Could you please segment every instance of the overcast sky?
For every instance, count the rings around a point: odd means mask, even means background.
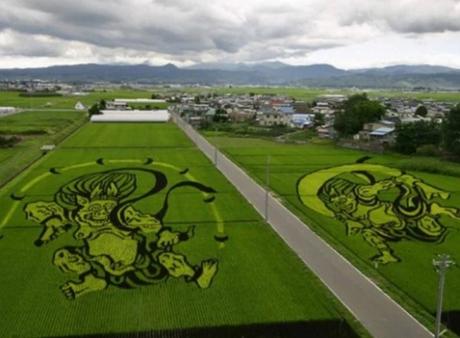
[[[329,63],[342,68],[360,68],[398,64],[435,64],[460,68],[460,0],[224,0],[45,0],[0,0],[0,68],[45,66],[57,64],[100,63],[147,63],[156,65],[171,62],[180,66],[206,62],[253,62],[277,60],[293,64]]]

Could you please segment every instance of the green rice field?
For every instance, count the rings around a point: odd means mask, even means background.
[[[6,182],[16,176],[19,172],[42,156],[41,147],[46,144],[57,144],[83,124],[87,119],[85,113],[73,111],[28,111],[0,118],[0,135],[10,136],[13,135],[20,137],[21,141],[12,148],[0,148],[0,186],[4,185]]]
[[[125,90],[121,89],[113,90],[101,90],[103,89],[91,92],[87,95],[83,96],[76,96],[72,95],[48,97],[28,97],[20,96],[21,93],[16,91],[0,91],[0,102],[2,106],[9,106],[33,109],[73,109],[76,103],[80,101],[85,105],[89,106],[103,99],[108,100],[112,100],[116,98],[151,98],[152,92],[140,90]]]
[[[0,191],[0,301],[2,312],[0,323],[1,337],[106,336],[138,336],[144,334],[155,337],[368,337],[365,332],[239,194],[174,124],[114,124],[86,124]]]
[[[460,265],[460,165],[430,158],[414,158],[397,155],[372,154],[340,148],[330,144],[313,142],[303,145],[283,144],[268,140],[217,135],[212,133],[207,133],[208,139],[263,185],[266,181],[267,158],[269,162],[269,184],[272,191],[307,224],[323,237],[429,327],[434,323],[438,277],[433,267],[432,260],[436,254],[447,253]],[[444,322],[453,330],[459,333],[460,303],[460,269],[458,265],[448,270],[444,303]]]
[[[292,97],[298,100],[313,101],[319,96],[327,94],[336,94],[351,95],[362,92],[367,92],[370,98],[385,97],[402,97],[421,100],[428,99],[436,101],[460,102],[460,92],[456,91],[444,91],[418,92],[395,90],[365,89],[367,90],[337,89],[298,87],[240,87],[213,87],[205,89],[201,88],[188,88],[184,91],[194,94],[211,93],[216,93],[220,95],[230,94],[239,95],[251,93],[259,95],[283,95]]]

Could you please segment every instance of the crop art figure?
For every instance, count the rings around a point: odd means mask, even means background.
[[[206,193],[216,193],[213,189],[196,182],[184,181],[172,186],[167,192],[161,209],[155,214],[143,213],[135,208],[134,203],[154,195],[164,189],[167,184],[166,176],[158,171],[143,169],[122,169],[86,175],[78,178],[60,188],[53,202],[32,202],[25,206],[26,217],[42,225],[43,229],[35,244],[41,246],[57,238],[69,230],[74,229],[73,237],[84,245],[63,247],[54,252],[53,263],[63,272],[78,275],[78,281],[69,281],[60,287],[67,298],[73,299],[89,292],[102,290],[111,285],[123,288],[133,288],[157,283],[170,277],[183,278],[188,282],[194,282],[200,288],[204,289],[209,287],[217,271],[218,262],[214,259],[203,260],[199,265],[191,265],[185,256],[174,251],[175,246],[192,238],[194,234],[194,226],[190,226],[186,232],[175,231],[163,225],[163,219],[168,209],[168,199],[171,192],[177,188],[187,186],[192,187]],[[155,177],[155,185],[147,192],[140,195],[137,191],[137,181],[136,172],[146,173]]]
[[[337,219],[345,225],[347,235],[361,235],[365,241],[377,250],[378,254],[373,257],[373,261],[383,264],[401,261],[395,253],[388,243],[408,239],[429,242],[439,243],[443,241],[448,232],[443,222],[442,217],[449,217],[456,220],[460,220],[460,213],[458,209],[445,207],[440,204],[440,200],[448,200],[450,194],[427,184],[415,177],[395,169],[382,166],[362,163],[321,170],[305,176],[299,182],[298,189],[299,197],[304,205],[319,213]]]

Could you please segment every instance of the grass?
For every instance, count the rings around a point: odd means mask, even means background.
[[[450,232],[444,242],[440,244],[428,243],[415,240],[404,240],[389,244],[401,259],[399,263],[375,266],[370,258],[378,252],[365,242],[361,235],[347,236],[344,224],[334,219],[320,214],[303,205],[297,194],[297,184],[300,178],[307,174],[326,168],[355,163],[359,159],[366,155],[372,158],[365,163],[378,164],[390,167],[400,168],[434,186],[451,193],[451,198],[445,203],[451,207],[458,207],[460,203],[460,179],[459,175],[460,165],[452,163],[446,163],[436,159],[412,158],[399,155],[381,155],[369,154],[358,151],[339,148],[329,144],[315,144],[311,143],[303,145],[283,144],[263,139],[244,139],[226,136],[215,136],[208,139],[261,183],[265,182],[267,156],[270,156],[270,188],[283,200],[285,204],[318,233],[333,245],[352,262],[390,293],[428,326],[432,327],[435,309],[438,277],[432,266],[432,259],[436,253],[449,253],[456,261],[460,263],[460,221],[455,221],[446,216],[443,220],[450,228]],[[460,308],[460,299],[458,291],[460,287],[460,271],[457,267],[450,270],[447,275],[444,309],[447,323],[455,326]]]
[[[86,96],[39,97],[21,97],[20,92],[8,91],[0,91],[0,105],[5,106],[10,106],[33,109],[45,109],[49,108],[54,109],[73,109],[76,103],[80,101],[87,106],[89,106],[103,99],[110,100],[117,98],[150,98],[153,93],[165,94],[178,92],[176,90],[156,87],[151,91],[144,90],[120,89],[107,90],[103,89],[94,91]],[[178,91],[192,94],[215,93],[220,95],[231,94],[247,94],[251,93],[273,95],[283,95],[292,97],[298,100],[313,101],[319,96],[326,94],[339,94],[350,95],[356,93],[356,90],[346,89],[334,89],[299,87],[234,87],[230,88],[224,87],[194,88],[183,88]],[[386,90],[367,90],[368,94],[372,98],[383,96],[390,97],[404,97],[418,99],[431,99],[437,101],[443,101],[460,102],[460,92],[406,92]],[[152,107],[157,106],[163,109],[168,104],[151,104]]]
[[[298,100],[311,101],[315,100],[318,96],[326,94],[338,94],[351,95],[357,92],[368,92],[369,97],[376,98],[381,96],[392,97],[403,97],[417,99],[421,100],[426,99],[431,99],[437,101],[441,101],[460,102],[460,92],[456,91],[449,91],[445,92],[441,91],[431,92],[402,92],[399,90],[364,90],[336,89],[301,87],[233,87],[229,88],[225,87],[213,87],[208,89],[198,88],[189,88],[185,89],[186,92],[194,94],[213,93],[222,94],[247,94],[251,93],[273,95],[283,95],[292,97]]]
[[[142,90],[125,89],[119,89],[115,90],[99,90],[91,92],[85,96],[71,96],[49,97],[24,97],[20,96],[20,92],[10,91],[0,91],[0,106],[10,106],[33,109],[73,109],[76,103],[80,101],[85,105],[89,106],[101,100],[101,99],[110,100],[117,98],[150,98],[152,94],[151,92]],[[154,104],[163,107],[165,104]]]
[[[367,333],[353,319],[251,207],[177,127],[171,124],[115,124],[87,124],[2,190],[0,197],[0,224],[9,216],[0,233],[3,237],[0,241],[0,284],[2,288],[0,303],[5,310],[0,318],[3,337],[26,336],[30,337],[162,331],[164,336],[190,337],[190,328],[204,328],[199,337],[225,337],[234,332],[235,336],[286,337],[307,334],[317,337],[351,337],[356,336],[347,329],[350,324],[359,336],[368,337]],[[52,264],[53,253],[64,246],[82,246],[84,242],[73,238],[79,221],[73,222],[73,229],[40,248],[32,245],[40,235],[42,226],[27,218],[22,208],[31,202],[52,200],[59,187],[82,175],[109,170],[126,171],[125,167],[158,170],[166,175],[169,187],[178,182],[192,180],[210,186],[217,191],[215,202],[204,203],[202,194],[189,187],[174,190],[169,199],[169,208],[163,223],[177,231],[184,231],[192,224],[196,225],[195,235],[187,241],[174,246],[174,252],[184,253],[189,263],[198,264],[201,260],[212,257],[219,261],[219,269],[209,289],[200,289],[192,282],[186,283],[183,278],[171,277],[159,283],[131,289],[121,289],[111,285],[105,290],[90,293],[74,300],[66,299],[59,287],[70,280],[77,281],[77,273],[64,273]],[[166,189],[135,204],[136,209],[152,214],[161,207],[166,196]],[[152,184],[151,177],[143,171],[137,175],[137,196],[149,190]],[[215,240],[214,236],[223,231],[229,238],[224,245]],[[23,198],[19,201],[11,200],[10,194]],[[185,168],[190,170],[186,173],[179,173]],[[178,168],[164,166],[163,162]]]
[[[257,95],[283,95],[296,98],[297,100],[312,101],[319,96],[325,94],[335,94],[350,93],[350,90],[331,90],[320,88],[285,87],[230,87],[232,88],[224,87],[213,87],[208,89],[198,88],[188,88],[183,91],[193,94],[214,93],[221,95],[229,94],[238,95],[253,93]]]
[[[86,118],[84,113],[72,111],[29,111],[0,118],[0,134],[7,135],[19,135],[23,140],[13,148],[0,148],[0,186],[4,185],[7,181],[16,176],[19,172],[39,158],[41,157],[42,153],[40,149],[43,144],[55,144],[61,141],[85,122]]]

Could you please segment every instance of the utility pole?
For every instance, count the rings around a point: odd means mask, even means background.
[[[265,189],[265,208],[264,212],[265,220],[268,221],[268,215],[269,201],[269,197],[270,177],[270,155],[268,155],[266,161],[266,170]]]
[[[455,264],[455,263],[448,254],[438,254],[433,260],[433,265],[436,271],[439,275],[437,306],[436,318],[435,333],[435,338],[440,338],[442,334],[441,331],[441,320],[442,310],[443,298],[445,279],[445,275],[448,269]]]

